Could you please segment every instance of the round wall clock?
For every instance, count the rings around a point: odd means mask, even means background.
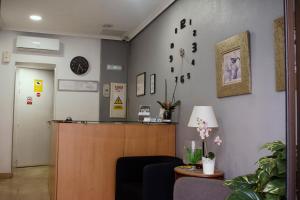
[[[173,75],[174,73],[174,77],[176,84],[180,79],[180,83],[184,84],[185,80],[185,79],[189,79],[191,78],[191,74],[192,73],[188,72],[189,68],[188,67],[191,67],[196,66],[195,55],[198,49],[198,45],[196,41],[197,34],[197,30],[193,28],[192,21],[192,19],[186,20],[188,19],[182,19],[180,22],[178,27],[175,27],[174,32],[175,36],[183,34],[186,37],[192,37],[193,42],[186,44],[188,43],[184,42],[187,41],[186,38],[182,38],[182,42],[187,43],[184,45],[176,44],[175,42],[171,42],[169,47],[171,51],[171,52],[168,59],[170,64],[170,70]],[[184,70],[183,70],[183,67],[187,67],[188,68]],[[181,57],[179,58],[181,59],[177,59],[177,56]],[[187,71],[186,73],[182,72]]]
[[[87,72],[89,67],[89,63],[88,63],[87,59],[81,56],[76,56],[78,57],[75,57],[71,60],[70,67],[73,72],[78,75],[81,75]]]

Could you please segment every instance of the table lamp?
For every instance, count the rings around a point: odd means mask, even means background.
[[[198,124],[198,120],[202,120],[206,122],[208,128],[217,128],[218,126],[218,124],[213,110],[212,106],[194,106],[193,109],[188,125],[188,127],[193,127],[197,128],[199,126]],[[203,144],[203,151],[204,149],[204,142]]]

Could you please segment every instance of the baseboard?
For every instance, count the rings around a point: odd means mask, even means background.
[[[0,179],[8,179],[13,177],[13,174],[11,173],[0,173]]]

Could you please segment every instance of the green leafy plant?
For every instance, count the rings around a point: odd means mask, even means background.
[[[188,148],[186,149],[187,153],[187,159],[189,163],[190,164],[194,165],[198,163],[198,161],[200,161],[202,157],[202,149],[196,149],[192,150],[191,148]]]
[[[275,142],[268,143],[262,146],[262,149],[266,149],[272,152],[272,155],[260,158],[257,162],[258,168],[254,174],[251,174],[237,177],[231,180],[226,180],[224,184],[234,191],[226,200],[281,200],[286,199],[285,191],[286,185],[285,179],[286,175],[286,145],[280,141],[273,141]]]

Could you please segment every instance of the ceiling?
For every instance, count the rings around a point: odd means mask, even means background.
[[[129,40],[137,34],[169,6],[176,0],[1,0],[1,13],[2,19],[1,28],[5,30],[13,30],[20,31],[44,33],[79,36],[98,38],[122,40],[124,39]],[[30,21],[29,16],[33,14],[41,15],[43,20],[38,22]],[[113,28],[103,28],[103,24],[112,24]]]

